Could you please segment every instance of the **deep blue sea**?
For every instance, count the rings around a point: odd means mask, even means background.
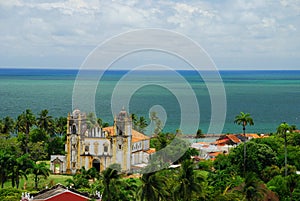
[[[241,127],[233,123],[234,117],[242,111],[250,113],[254,120],[255,125],[247,128],[247,132],[262,133],[274,132],[279,124],[284,121],[292,125],[293,124],[300,128],[300,71],[221,71],[220,73],[225,87],[227,103],[226,121],[222,133],[237,133],[241,132]],[[29,108],[37,115],[42,109],[48,109],[52,117],[65,116],[72,111],[72,96],[75,79],[78,71],[74,70],[6,69],[0,69],[0,117],[10,116],[15,118],[26,109]],[[162,85],[142,85],[140,80],[146,80],[154,77],[163,81],[174,74],[167,71],[154,72],[150,71],[143,71],[139,72],[139,78],[120,82],[121,77],[126,74],[126,71],[110,71],[105,73],[99,83],[95,97],[95,105],[97,117],[101,118],[112,125],[113,119],[113,115],[111,109],[111,101],[113,92],[117,85],[128,86],[126,87],[141,85],[135,93],[128,95],[126,90],[119,94],[119,100],[130,97],[129,112],[137,114],[139,116],[149,117],[149,109],[155,105],[160,105],[164,108],[167,115],[166,123],[164,131],[174,132],[179,127],[181,116],[181,106],[175,95],[167,88]],[[196,95],[200,111],[200,117],[199,128],[206,132],[210,123],[211,113],[211,101],[206,84],[198,73],[193,71],[178,71],[179,74],[184,77],[187,83],[181,83],[174,80],[170,83],[174,89],[178,89],[179,93],[185,94],[187,89],[184,85],[188,83]],[[191,130],[186,134],[192,134],[196,131]],[[190,113],[195,112],[192,107]],[[190,98],[187,94],[186,98]]]

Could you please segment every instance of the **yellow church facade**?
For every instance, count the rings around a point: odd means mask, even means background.
[[[87,118],[86,114],[81,112],[80,110],[74,110],[72,114],[68,113],[67,124],[67,140],[65,146],[66,155],[51,155],[50,168],[53,173],[66,174],[74,174],[83,167],[86,169],[95,168],[99,171],[103,171],[112,164],[120,164],[122,172],[130,172],[133,168],[145,166],[148,162],[150,156],[153,151],[150,147],[150,138],[144,134],[140,133],[132,128],[132,120],[126,111],[123,109],[114,119],[114,124],[110,127],[102,128],[98,125],[92,125],[88,124]]]

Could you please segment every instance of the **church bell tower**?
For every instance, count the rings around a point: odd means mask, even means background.
[[[131,154],[132,134],[132,121],[130,117],[124,108],[123,108],[117,116],[115,117],[114,122],[114,127],[115,135],[113,139],[113,159],[114,163],[117,163],[121,165],[122,172],[123,171],[130,171],[131,163]]]
[[[68,113],[67,124],[68,128],[67,129],[67,143],[65,149],[67,153],[67,162],[66,173],[69,174],[75,174],[78,169],[80,169],[80,148],[81,142],[80,144],[81,135],[80,135],[82,128],[82,124],[83,116],[80,111],[81,110],[74,110],[72,114]]]

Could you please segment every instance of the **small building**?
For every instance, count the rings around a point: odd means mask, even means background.
[[[57,184],[57,185],[51,188],[43,190],[37,193],[30,196],[29,197],[26,193],[22,195],[22,197],[21,201],[25,200],[28,201],[60,201],[64,200],[69,201],[87,201],[93,199],[86,193],[81,193],[73,189],[69,188],[66,187],[60,184]],[[101,201],[100,196],[94,196],[92,198],[98,201]]]

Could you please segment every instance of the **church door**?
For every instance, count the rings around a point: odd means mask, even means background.
[[[93,166],[99,173],[100,169],[100,163],[99,159],[94,159],[92,164],[92,168]]]

